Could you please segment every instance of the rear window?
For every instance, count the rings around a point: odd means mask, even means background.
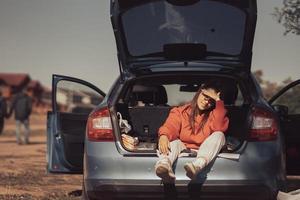
[[[139,56],[152,55],[156,53],[162,52],[164,44],[177,43],[193,43],[206,44],[208,52],[216,53],[224,55],[239,55],[242,49],[246,20],[246,13],[237,7],[217,1],[205,0],[201,0],[195,4],[188,6],[178,6],[172,5],[165,1],[156,1],[130,8],[122,14],[121,19],[127,44],[128,51],[131,56]]]

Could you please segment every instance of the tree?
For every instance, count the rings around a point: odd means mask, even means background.
[[[263,71],[261,70],[257,70],[253,72],[253,73],[257,81],[260,85],[262,89],[263,94],[266,100],[270,99],[273,96],[281,89],[285,86],[292,82],[293,80],[290,78],[285,79],[287,80],[282,81],[282,83],[273,82],[266,80],[263,79]]]
[[[283,7],[281,8],[275,7],[275,11],[273,14],[277,19],[277,21],[283,25],[285,29],[284,35],[291,33],[298,35],[300,35],[300,0],[283,0]]]
[[[261,70],[257,70],[253,72],[253,74],[259,84],[261,85],[263,82],[262,75],[263,77],[263,71]]]

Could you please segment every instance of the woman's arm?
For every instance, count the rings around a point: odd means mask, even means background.
[[[172,109],[171,110],[169,114],[169,115],[163,125],[160,127],[158,132],[159,136],[164,135],[165,135],[168,137],[169,141],[172,141],[178,138],[179,136],[180,131],[181,127],[181,112],[179,107],[176,107]]]
[[[225,107],[224,106],[224,102],[221,100],[217,100],[216,103],[215,107],[213,111],[211,111],[209,118],[209,126],[212,132],[216,131],[220,131],[224,132],[228,129],[229,121],[228,117],[226,115],[227,111]]]

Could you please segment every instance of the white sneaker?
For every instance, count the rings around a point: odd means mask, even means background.
[[[203,168],[196,166],[191,162],[186,163],[184,166],[185,171],[186,169],[186,176],[188,176],[191,180],[195,180],[198,174]]]
[[[176,179],[175,175],[172,169],[170,161],[166,159],[163,159],[156,162],[155,169],[156,175],[162,179],[163,183],[175,183],[175,179]]]

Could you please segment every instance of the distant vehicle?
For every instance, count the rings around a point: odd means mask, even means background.
[[[146,198],[151,199],[164,197],[164,187],[160,178],[155,175],[154,165],[158,159],[156,153],[157,131],[164,121],[172,107],[189,101],[203,81],[212,78],[217,78],[224,81],[226,90],[223,97],[230,121],[229,129],[226,134],[227,145],[223,152],[226,158],[220,156],[198,176],[197,181],[201,186],[200,194],[202,198],[217,199],[275,199],[278,190],[284,190],[287,174],[300,174],[300,133],[299,105],[291,95],[299,91],[299,80],[289,85],[268,102],[264,99],[259,85],[251,73],[252,48],[256,23],[256,0],[231,1],[225,0],[216,1],[212,0],[154,0],[142,1],[112,0],[111,5],[111,18],[117,44],[120,75],[107,94],[85,81],[65,76],[53,75],[53,111],[48,113],[47,168],[50,173],[83,173],[83,199]],[[74,91],[78,94],[89,95],[100,102],[84,100],[89,106],[94,105],[93,111],[86,109],[79,110],[65,109],[58,102],[63,102],[60,91]],[[186,175],[183,165],[195,155],[187,154],[177,161],[175,174],[177,178],[175,184],[179,197],[188,197],[190,180]],[[139,142],[131,148],[122,140],[123,128],[119,126],[120,116],[128,121],[131,127],[129,135],[138,138]],[[95,68],[95,72],[101,74]]]

